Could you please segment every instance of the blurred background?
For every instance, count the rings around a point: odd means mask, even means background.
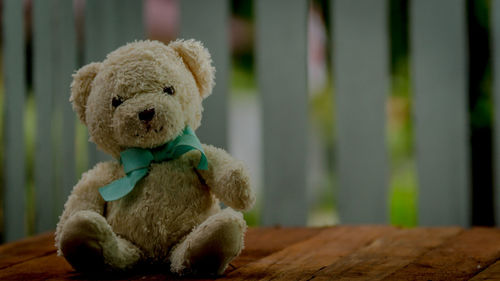
[[[105,156],[91,154],[92,147],[87,144],[86,128],[71,118],[74,134],[74,144],[65,150],[62,146],[66,139],[64,111],[70,110],[69,97],[70,74],[89,61],[102,60],[109,51],[122,44],[117,42],[111,49],[97,46],[95,52],[88,51],[90,36],[108,36],[95,33],[106,27],[96,24],[94,33],[86,32],[91,20],[96,20],[100,12],[100,20],[112,20],[113,5],[120,5],[130,13],[141,13],[130,18],[144,25],[132,28],[126,23],[115,23],[115,29],[125,33],[132,32],[128,40],[147,38],[167,43],[189,33],[182,26],[182,0],[145,0],[130,4],[109,4],[107,8],[93,3],[93,15],[89,10],[90,1],[74,0],[72,4],[73,17],[66,18],[51,16],[63,1],[39,1],[47,5],[36,10],[37,1],[25,0],[21,1],[22,12],[17,31],[5,31],[5,24],[15,16],[6,14],[5,0],[2,6],[2,51],[10,35],[18,40],[25,60],[19,62],[25,86],[20,115],[23,129],[18,140],[24,154],[15,156],[25,160],[15,163],[23,169],[24,185],[14,187],[25,191],[19,195],[25,202],[9,202],[14,205],[21,204],[26,213],[17,217],[27,236],[42,230],[55,228],[52,219],[48,227],[37,228],[38,211],[45,208],[37,198],[37,179],[50,181],[55,189],[53,203],[56,207],[51,213],[53,218],[59,212],[71,187],[88,167]],[[337,44],[332,40],[334,17],[332,2],[328,0],[304,0],[306,25],[307,70],[305,99],[307,112],[307,130],[296,133],[306,136],[305,194],[306,208],[305,225],[320,226],[342,223],[338,211],[339,170],[337,166],[337,139],[335,82],[332,68],[333,52]],[[225,66],[216,66],[225,80],[217,74],[218,89],[205,101],[216,100],[219,94],[227,101],[227,138],[216,144],[224,147],[235,157],[244,161],[250,170],[259,199],[255,208],[244,216],[251,226],[262,225],[266,165],[263,154],[263,125],[267,122],[263,117],[263,101],[258,81],[256,3],[251,0],[229,0],[224,3],[227,28],[222,39],[227,40],[228,56]],[[419,186],[416,166],[413,102],[410,20],[412,4],[410,0],[383,0],[386,18],[388,83],[385,101],[385,143],[387,158],[387,222],[399,226],[411,227],[418,224],[418,202]],[[468,165],[471,207],[470,225],[494,225],[493,131],[492,64],[492,0],[459,0],[456,5],[463,5],[465,24],[466,77]],[[49,118],[42,119],[50,125],[40,124],[40,95],[36,94],[36,79],[45,79],[39,74],[51,70],[41,64],[37,71],[36,47],[54,39],[44,36],[61,24],[66,20],[73,21],[74,30],[69,32],[75,52],[72,71],[59,73],[62,80],[52,78],[50,87],[59,88],[50,100]],[[2,210],[6,209],[7,177],[11,164],[5,143],[0,146],[0,182]],[[2,138],[3,143],[14,128],[5,128],[10,115],[5,101],[6,86],[2,86],[0,91]],[[69,159],[76,167],[66,182],[56,180],[67,172],[58,162],[68,153],[73,154]],[[4,72],[11,70],[13,61],[7,61],[4,51],[0,60],[3,65],[1,84],[13,78]],[[202,142],[211,143],[210,130],[210,122],[204,123],[199,134]],[[48,130],[48,141],[41,145],[36,137],[40,135],[39,130]],[[36,13],[47,13],[45,29],[35,18]],[[59,37],[62,43],[57,43],[63,56],[65,48],[65,37]],[[47,63],[59,64],[57,58],[46,57]],[[204,121],[212,113],[212,108],[205,110]],[[212,17],[201,8],[201,17]],[[37,177],[36,167],[45,167]],[[282,11],[287,11],[287,5],[281,2]],[[43,155],[43,160],[37,160],[37,155]],[[45,154],[36,151],[46,149]]]

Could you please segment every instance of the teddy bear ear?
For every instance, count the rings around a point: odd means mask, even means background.
[[[85,119],[85,111],[88,97],[91,91],[91,85],[94,79],[99,71],[101,67],[101,63],[97,62],[95,63],[91,63],[80,68],[73,76],[73,80],[71,84],[71,93],[70,102],[72,103],[74,111],[76,112],[82,123],[86,124]]]
[[[186,40],[179,39],[169,44],[170,48],[171,47],[178,53],[194,76],[196,82],[202,98],[206,98],[211,92],[215,84],[215,69],[212,65],[211,55],[201,42],[192,39]]]

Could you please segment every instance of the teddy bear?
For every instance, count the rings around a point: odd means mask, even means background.
[[[222,274],[228,265],[242,251],[246,224],[241,212],[249,210],[255,202],[248,173],[243,163],[234,159],[225,151],[210,145],[201,144],[194,132],[200,125],[203,111],[202,100],[211,94],[214,83],[215,70],[209,52],[200,41],[179,39],[166,45],[157,41],[136,41],[125,45],[108,54],[104,61],[91,63],[82,67],[73,76],[70,101],[81,122],[87,127],[91,141],[115,159],[99,163],[83,175],[70,194],[58,223],[54,239],[58,252],[79,272],[126,272],[150,265],[178,274]]]

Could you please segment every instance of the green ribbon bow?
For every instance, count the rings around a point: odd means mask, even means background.
[[[130,148],[120,153],[120,159],[126,176],[110,183],[109,185],[99,188],[99,192],[105,201],[113,201],[121,198],[128,194],[142,178],[148,174],[148,169],[151,162],[161,162],[175,159],[192,150],[197,150],[201,152],[201,157],[197,167],[200,170],[208,170],[208,162],[201,144],[194,132],[189,126],[186,126],[181,135],[177,137],[172,141],[168,142],[159,149]]]

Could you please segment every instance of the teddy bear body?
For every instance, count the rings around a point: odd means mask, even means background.
[[[116,161],[102,162],[84,174],[73,190],[66,204],[56,230],[56,244],[59,254],[64,256],[75,269],[85,272],[96,271],[123,271],[133,269],[145,264],[168,265],[167,270],[180,274],[196,272],[221,274],[231,260],[239,254],[243,246],[243,239],[246,226],[241,213],[234,210],[247,210],[253,205],[254,200],[245,166],[223,150],[209,145],[202,145],[202,151],[192,150],[184,153],[177,158],[151,162],[147,167],[147,174],[137,182],[130,192],[116,200],[105,201],[100,189],[128,176],[125,171],[126,164]],[[143,41],[131,43],[112,52],[103,62],[89,64],[78,71],[74,77],[71,100],[74,108],[83,123],[88,126],[90,138],[99,147],[119,160],[124,151],[131,149],[157,151],[182,135],[185,128],[197,128],[201,123],[202,101],[212,90],[214,72],[208,52],[199,42],[178,40],[167,45],[153,41]],[[206,168],[199,168],[203,154],[208,162]],[[219,205],[219,200],[229,207],[222,210]]]
[[[220,211],[218,201],[208,188],[202,183],[193,169],[195,161],[190,161],[189,156],[167,162],[152,164],[149,174],[136,186],[130,195],[120,200],[107,203],[106,216],[107,220],[113,229],[115,233],[139,246],[150,262],[162,262],[168,258],[169,249],[178,241],[188,234],[191,230],[212,215]],[[122,169],[117,165],[112,165],[117,174],[123,173]],[[163,187],[158,189],[158,185]]]

